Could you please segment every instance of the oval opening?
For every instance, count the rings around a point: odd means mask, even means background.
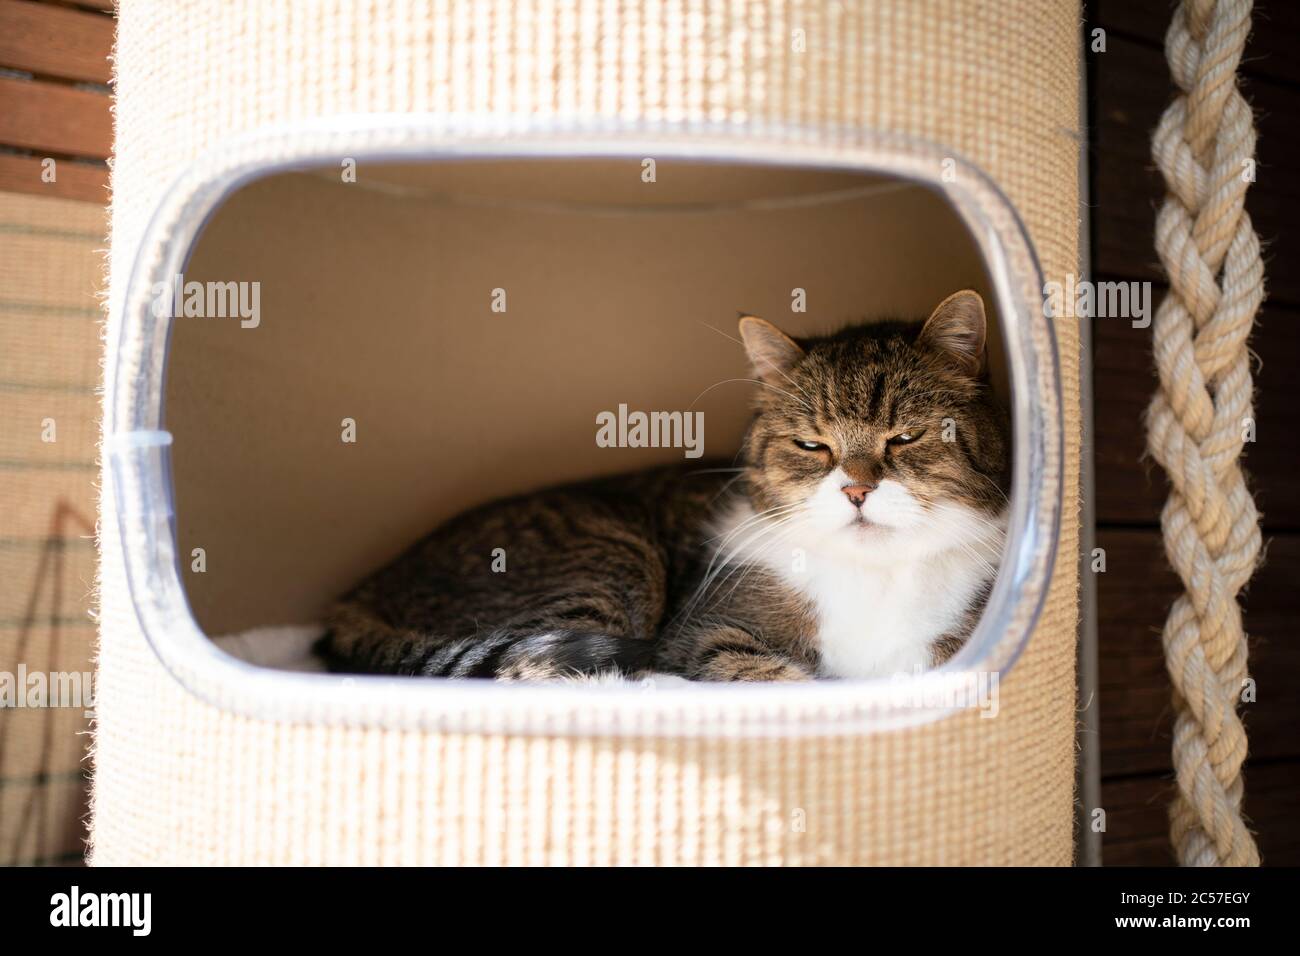
[[[245,661],[310,670],[309,639],[329,602],[445,519],[488,500],[553,484],[687,460],[731,459],[753,411],[751,375],[735,330],[738,311],[767,317],[794,336],[815,335],[861,321],[922,318],[949,293],[969,287],[981,293],[988,310],[990,385],[1010,409],[1007,361],[992,275],[980,247],[945,196],[921,183],[861,172],[736,163],[605,159],[478,159],[314,169],[274,174],[240,187],[211,215],[189,254],[170,336],[163,425],[174,437],[171,458],[178,552],[187,600],[200,628]],[[596,440],[598,414],[621,410],[700,413],[699,447],[602,447]],[[204,317],[184,315],[191,282],[204,295]]]

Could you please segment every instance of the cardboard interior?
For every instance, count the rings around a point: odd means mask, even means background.
[[[978,247],[942,197],[920,186],[855,173],[745,165],[657,162],[652,183],[640,158],[621,160],[454,161],[358,168],[351,183],[344,168],[275,175],[231,195],[206,226],[184,271],[185,282],[260,282],[256,328],[233,317],[176,317],[170,345],[165,424],[174,436],[173,469],[180,555],[202,547],[206,570],[182,569],[193,612],[207,634],[316,620],[327,602],[455,512],[494,497],[557,482],[683,460],[681,448],[607,448],[596,445],[596,415],[604,410],[703,411],[704,466],[733,456],[750,414],[752,384],[734,328],[738,311],[758,313],[798,336],[885,317],[922,318],[952,290],[975,287],[991,303],[988,275]],[[991,312],[990,364],[996,389],[1007,388],[998,317]],[[355,442],[343,442],[344,418],[355,421]],[[805,291],[806,312],[793,311],[796,288]]]

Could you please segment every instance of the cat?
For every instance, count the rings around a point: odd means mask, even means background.
[[[320,647],[332,669],[353,672],[527,680],[664,673],[701,681],[800,681],[818,678],[871,678],[918,671],[946,661],[969,636],[990,591],[1005,536],[1008,474],[1008,417],[992,396],[985,376],[986,320],[982,298],[968,289],[945,298],[924,322],[885,321],[855,326],[827,336],[796,340],[761,318],[741,316],[738,329],[759,387],[753,420],[744,438],[739,469],[701,468],[698,462],[556,487],[486,504],[450,520],[335,604]]]

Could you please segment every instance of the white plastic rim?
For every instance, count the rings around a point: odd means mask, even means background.
[[[913,139],[838,129],[610,121],[561,123],[509,117],[365,115],[273,129],[241,137],[191,165],[166,192],[144,233],[109,339],[110,360],[105,401],[105,478],[112,486],[128,588],[143,633],[166,670],[190,693],[214,706],[261,719],[438,731],[520,734],[770,736],[858,734],[937,720],[963,706],[985,706],[1029,639],[1045,599],[1055,558],[1062,504],[1063,426],[1056,335],[1043,309],[1041,270],[1023,224],[1005,196],[984,173],[946,148]],[[187,604],[176,547],[169,452],[173,437],[163,429],[163,398],[171,318],[152,315],[153,286],[182,271],[206,220],[227,197],[252,180],[288,171],[334,166],[345,157],[364,163],[486,159],[645,158],[826,169],[888,176],[925,186],[946,197],[982,253],[1001,320],[1009,375],[1013,438],[1012,493],[1007,543],[988,603],[972,637],[954,658],[931,672],[895,679],[769,684],[698,684],[682,687],[516,684],[424,678],[294,673],[253,666],[224,653],[201,631]]]

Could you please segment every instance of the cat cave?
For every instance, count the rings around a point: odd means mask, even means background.
[[[1071,5],[1008,4],[977,10],[936,3],[509,4],[340,3],[275,11],[247,0],[216,5],[121,2],[117,55],[117,133],[106,354],[92,859],[95,864],[1068,864],[1072,861],[1079,425],[1078,327],[1044,314],[1043,286],[1077,271],[1078,11]],[[308,635],[331,599],[442,520],[476,503],[558,482],[735,453],[752,402],[735,317],[757,313],[797,336],[867,318],[923,315],[954,289],[978,290],[988,307],[990,380],[1013,418],[1009,542],[986,610],[971,641],[944,667],[907,679],[758,685],[512,684],[315,673],[274,646],[289,631]],[[635,439],[636,414],[679,414],[665,442]],[[310,68],[290,77],[282,66],[288,48]]]

